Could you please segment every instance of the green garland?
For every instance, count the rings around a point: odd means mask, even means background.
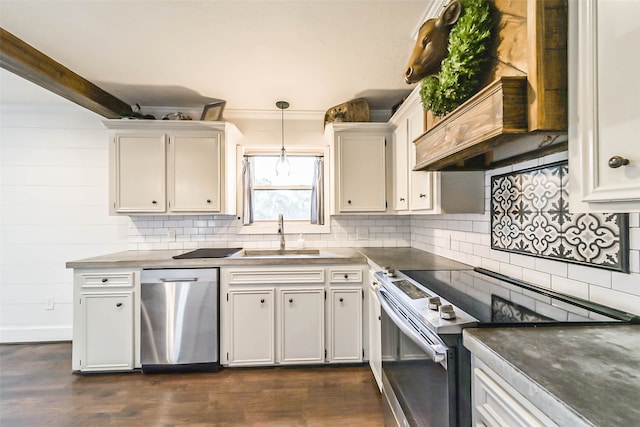
[[[451,30],[449,40],[448,55],[442,62],[441,70],[438,75],[425,77],[421,82],[421,94],[424,110],[430,110],[436,116],[443,116],[452,111],[474,94],[479,83],[479,77],[488,59],[486,52],[491,39],[492,19],[490,8],[487,0],[460,0],[463,7],[461,16]]]

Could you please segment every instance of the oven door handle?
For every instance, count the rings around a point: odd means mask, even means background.
[[[441,350],[443,350],[443,346],[439,344],[434,345],[427,343],[421,335],[414,329],[406,324],[396,313],[387,301],[386,292],[379,287],[376,291],[382,308],[396,326],[427,354],[432,361],[436,363],[440,363],[446,359],[446,353]]]

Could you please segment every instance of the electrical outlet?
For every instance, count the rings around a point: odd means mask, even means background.
[[[364,240],[368,239],[369,235],[368,231],[369,231],[367,227],[361,227],[363,228],[358,227],[360,228],[356,228],[356,234],[357,240]]]
[[[167,234],[167,241],[171,241],[171,242],[175,241],[176,237],[176,230],[174,229],[168,229]]]
[[[52,297],[49,297],[45,298],[45,310],[54,310],[54,298]]]

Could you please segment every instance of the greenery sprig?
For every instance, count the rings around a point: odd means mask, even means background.
[[[424,110],[430,110],[436,116],[440,117],[452,111],[474,94],[478,87],[480,75],[489,58],[487,52],[491,39],[493,23],[489,3],[485,0],[460,0],[463,7],[461,16],[451,30],[449,38],[448,55],[442,62],[441,70],[438,75],[425,77],[421,82],[421,94]]]

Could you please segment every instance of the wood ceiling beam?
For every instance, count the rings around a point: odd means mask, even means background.
[[[0,27],[0,66],[23,78],[32,82],[106,118],[119,118],[133,114],[132,107],[39,51],[7,31]]]

